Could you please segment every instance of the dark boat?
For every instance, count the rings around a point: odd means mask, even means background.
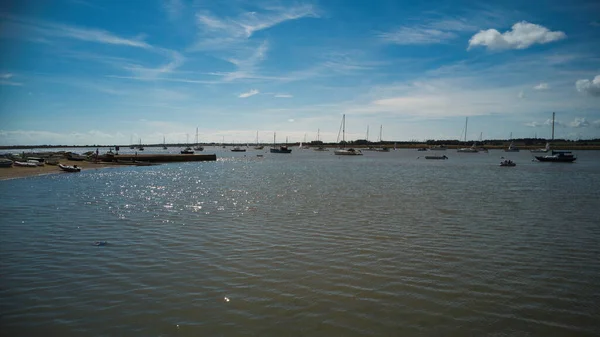
[[[552,155],[540,156],[535,156],[535,157],[538,161],[545,162],[573,162],[578,158],[569,151],[552,151]]]
[[[432,155],[430,156],[425,156],[425,159],[442,160],[444,160],[448,159],[448,157],[444,155]]]
[[[290,149],[286,146],[281,146],[278,148],[270,148],[270,153],[291,153],[292,151],[292,149]]]
[[[501,162],[500,161],[500,166],[507,167],[512,167],[516,166],[516,163],[511,160],[505,160]]]
[[[276,133],[274,133],[274,136],[273,147],[270,148],[270,153],[291,153],[293,149],[289,149],[287,145],[283,146],[280,146],[278,149],[276,146]],[[287,137],[286,139],[286,145],[287,143]]]
[[[180,151],[181,154],[194,154],[194,149],[193,151],[191,147],[186,147],[185,149]]]

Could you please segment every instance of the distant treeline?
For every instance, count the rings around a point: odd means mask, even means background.
[[[417,140],[401,141],[387,141],[373,142],[362,139],[351,141],[346,141],[345,144],[360,146],[392,146],[395,144],[400,147],[405,146],[409,147],[419,145],[438,145],[457,146],[471,144],[475,141],[473,139],[466,142],[454,139],[442,140],[431,140],[421,141]],[[101,145],[97,144],[89,145],[56,145],[46,144],[44,145],[22,145],[0,146],[0,149],[32,149],[55,148],[96,148],[119,147],[125,149],[130,147],[130,145]],[[512,141],[519,145],[529,146],[542,145],[551,140],[535,138],[520,138],[518,139],[489,139],[480,141],[476,141],[479,145],[500,146],[506,145]],[[554,139],[550,143],[557,144],[584,146],[588,145],[593,146],[600,146],[600,138],[594,139],[577,140],[559,139]],[[327,143],[320,141],[312,141],[308,144],[313,145],[335,146],[344,142],[331,142]],[[239,146],[241,143],[227,143],[225,144],[212,142],[210,143],[200,143],[206,146]],[[187,143],[177,143],[173,144],[164,144],[168,147],[184,147],[190,145]],[[163,144],[140,144],[146,147],[162,147]],[[270,145],[270,143],[261,143],[264,145]],[[247,143],[253,146],[254,143]],[[290,144],[300,144],[298,142]]]

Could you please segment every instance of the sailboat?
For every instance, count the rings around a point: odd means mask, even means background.
[[[196,129],[196,137],[195,135],[196,146],[194,148],[195,151],[203,151],[204,148],[199,144],[198,135],[198,126]]]
[[[456,151],[458,152],[467,153],[478,153],[478,149],[474,146],[477,145],[474,143],[471,147],[467,148],[460,148]],[[464,137],[464,141],[466,144],[467,140],[467,136],[468,122],[468,117],[466,117],[465,128]]]
[[[188,145],[185,149],[180,151],[181,154],[194,154],[194,150],[189,146]],[[189,143],[189,134],[187,134],[186,137],[186,143]]]
[[[330,151],[322,145],[322,141],[321,143],[320,141],[320,129],[318,129],[317,136],[317,141],[318,143],[319,141],[321,145],[313,149],[316,151]]]
[[[138,149],[139,151],[143,151],[144,150],[144,146],[143,148],[141,141],[141,137],[139,140],[139,144]]]
[[[163,150],[167,150],[167,147],[165,142],[165,138],[163,135]]]
[[[514,145],[514,142],[512,140],[512,131],[510,134],[510,138],[511,142],[508,148],[503,151],[507,152],[520,152],[520,149]]]
[[[381,144],[383,143],[382,138],[382,125],[380,125],[379,142],[382,146],[376,149],[377,152],[388,152],[391,150],[387,147],[385,147]]]
[[[276,134],[274,131],[274,137],[273,146],[274,147],[270,148],[270,153],[291,153],[293,149],[289,149],[287,146],[287,138],[286,141],[286,145],[284,146],[280,146],[278,149],[276,146]]]
[[[546,142],[545,148],[534,149],[530,150],[530,152],[535,153],[548,153],[546,152],[550,151],[550,142]],[[553,140],[554,136],[554,128],[555,114],[553,111],[552,126],[552,131],[551,140]]]
[[[258,130],[256,133],[256,146],[253,148],[257,150],[261,150],[265,147],[261,145],[259,145],[258,136]]]
[[[345,149],[345,144],[345,115],[344,113],[342,120],[341,129],[342,127],[342,145],[343,147],[334,151],[335,156],[336,155],[362,155],[362,153],[360,150],[356,150],[352,148]],[[339,133],[338,136],[339,138]]]
[[[302,143],[301,141],[298,148],[301,149],[309,149],[309,146],[305,145],[302,145],[306,143],[306,133],[304,136],[304,140]]]

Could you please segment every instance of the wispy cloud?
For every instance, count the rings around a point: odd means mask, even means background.
[[[0,85],[18,86],[22,86],[22,83],[11,81],[10,79],[14,77],[15,76],[11,73],[3,73],[1,74],[0,75]]]
[[[76,39],[82,41],[97,43],[126,46],[130,47],[150,49],[152,47],[140,38],[128,38],[119,36],[105,30],[86,28],[77,26],[38,20],[34,20],[0,13],[0,17],[5,21],[3,30],[18,32],[40,36],[47,38],[65,38]]]
[[[380,40],[387,43],[403,45],[419,45],[443,43],[458,37],[460,33],[477,31],[478,27],[471,23],[476,20],[468,20],[464,18],[455,18],[448,17],[435,20],[434,19],[422,20],[426,22],[412,25],[407,25],[401,26],[394,30],[388,32],[384,32],[377,34]]]
[[[12,37],[23,38],[34,41],[41,38],[48,43],[52,43],[53,39],[72,39],[85,42],[120,46],[143,49],[149,52],[162,55],[170,59],[168,63],[153,67],[145,66],[133,63],[133,61],[120,58],[87,54],[79,52],[74,52],[81,58],[86,58],[103,63],[107,63],[133,73],[137,76],[145,78],[153,78],[173,71],[182,65],[185,61],[185,57],[180,53],[176,51],[151,45],[144,41],[142,37],[132,38],[126,38],[104,30],[83,27],[39,20],[35,20],[11,15],[0,14],[0,18],[5,19],[10,27],[6,29],[20,32],[21,36],[14,36]],[[68,54],[68,51],[60,51],[64,54]]]
[[[294,96],[290,94],[275,94],[274,97],[279,98],[291,98]]]
[[[511,30],[501,33],[495,29],[482,30],[470,38],[468,49],[479,46],[484,46],[491,50],[516,49],[525,49],[535,44],[544,44],[564,39],[568,36],[562,31],[551,31],[547,28],[540,25],[530,23],[525,21],[521,21],[513,25]]]
[[[379,34],[379,38],[384,42],[401,45],[422,44],[429,44],[440,43],[457,37],[458,35],[452,32],[444,31],[436,29],[428,28],[422,26],[420,27],[401,27],[394,31],[390,32],[384,32]]]
[[[200,32],[200,41],[195,45],[193,49],[212,49],[216,50],[225,49],[229,47],[233,44],[241,43],[248,39],[256,32],[270,28],[286,21],[295,20],[307,17],[319,17],[313,5],[298,5],[300,6],[282,7],[274,7],[268,8],[261,12],[244,12],[235,17],[219,17],[207,11],[199,12],[195,15]]]
[[[237,97],[242,98],[246,98],[259,94],[259,90],[255,89],[253,89],[249,91],[241,94]]]
[[[593,80],[583,79],[576,81],[575,86],[576,84],[576,89],[580,92],[588,94],[592,96],[595,96],[600,97],[600,75],[596,75]]]
[[[541,91],[547,90],[549,89],[549,85],[547,83],[543,83],[543,82],[533,87],[534,90]]]

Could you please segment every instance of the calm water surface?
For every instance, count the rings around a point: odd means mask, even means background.
[[[592,336],[600,332],[600,151],[580,151],[576,164],[531,163],[531,153],[460,154],[448,150],[449,161],[416,159],[425,154],[411,150],[400,150],[389,153],[365,152],[363,157],[340,157],[328,152],[295,149],[291,155],[257,152],[235,153],[209,148],[206,152],[218,154],[218,162],[179,163],[150,167],[127,167],[0,181],[0,327],[2,335],[21,336],[116,336],[412,336]],[[498,167],[501,155],[514,160],[519,166],[512,168]],[[93,246],[98,240],[109,241],[106,246]]]

